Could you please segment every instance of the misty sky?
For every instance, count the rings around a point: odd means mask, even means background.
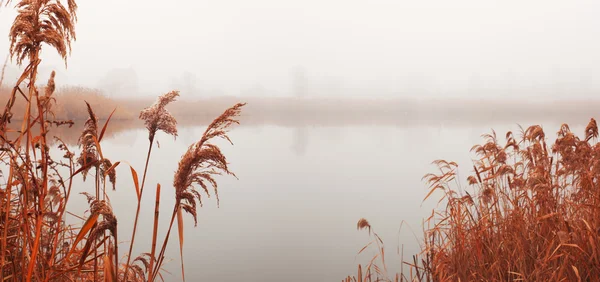
[[[292,96],[292,70],[299,65],[305,69],[310,92],[320,95],[484,95],[480,89],[500,89],[491,95],[524,96],[520,91],[500,91],[506,89],[521,89],[531,96],[554,95],[538,88],[559,88],[575,96],[592,95],[586,89],[600,90],[600,81],[594,77],[600,74],[600,1],[399,1],[304,0],[300,1],[237,0],[203,1],[106,0],[102,1],[79,1],[77,36],[67,71],[55,52],[46,51],[42,56],[44,69],[57,68],[59,84],[78,84],[93,87],[102,87],[101,80],[110,72],[120,68],[133,68],[137,75],[140,95],[157,95],[171,88],[189,72],[195,87],[207,95],[249,95],[256,91],[270,95]],[[7,34],[15,14],[12,7],[4,8],[0,10],[0,34]],[[0,40],[0,55],[8,52],[8,39]]]

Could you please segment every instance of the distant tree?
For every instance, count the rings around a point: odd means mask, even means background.
[[[184,89],[190,93],[194,93],[196,90],[196,75],[188,71],[185,71],[183,75],[183,79]]]
[[[139,89],[138,78],[136,71],[131,67],[127,68],[117,68],[110,71],[98,82],[98,88],[104,91],[106,95],[110,97],[127,96],[133,95],[137,93]]]
[[[242,90],[241,93],[244,96],[263,96],[267,94],[267,89],[261,84],[255,84],[253,86]]]
[[[308,143],[308,131],[306,126],[302,125],[298,127],[295,127],[294,132],[294,137],[293,142],[291,148],[294,153],[298,156],[303,156],[305,155]]]
[[[308,87],[308,81],[305,68],[301,66],[298,66],[292,69],[292,89],[294,96],[299,97],[305,97],[307,93]]]
[[[469,76],[469,78],[467,88],[467,89],[469,96],[473,97],[477,97],[484,94],[483,92],[485,87],[484,86],[484,82],[480,74],[478,73],[474,73]]]
[[[556,66],[552,69],[551,78],[552,83],[551,83],[550,87],[552,87],[552,91],[551,92],[555,95],[561,95],[566,94],[566,89],[564,81],[564,77],[565,75],[562,69],[561,69],[557,66]]]
[[[195,74],[189,71],[185,71],[182,75],[181,78],[176,78],[172,80],[171,84],[171,88],[176,89],[177,89],[186,95],[200,94],[200,91],[197,86],[197,78]]]
[[[3,85],[5,86],[10,85],[15,82],[18,79],[22,72],[22,70],[17,67],[16,66],[7,64],[4,70]]]

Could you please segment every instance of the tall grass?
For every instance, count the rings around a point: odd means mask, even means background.
[[[81,102],[83,100],[87,101],[93,108],[98,118],[105,121],[114,109],[118,109],[111,118],[115,120],[126,120],[137,119],[134,109],[123,104],[119,100],[108,98],[99,90],[91,88],[78,86],[66,86],[64,87],[57,87],[53,93],[52,114],[52,118],[62,120],[85,121],[89,116],[85,106],[82,107]],[[24,112],[28,102],[24,99],[17,99],[12,107],[14,112]],[[3,86],[0,90],[0,103],[6,103],[11,96],[12,89]],[[44,91],[45,85],[38,85],[40,91]],[[19,120],[23,116],[16,116],[13,120]],[[37,114],[37,109],[32,109],[33,114]]]
[[[197,203],[201,203],[201,195],[196,186],[210,196],[208,187],[212,186],[218,202],[216,175],[223,173],[233,174],[228,168],[228,164],[219,147],[211,143],[214,138],[230,139],[226,135],[231,126],[238,123],[237,119],[244,104],[237,104],[225,111],[212,122],[198,142],[191,145],[180,161],[178,170],[174,176],[173,186],[177,192],[168,231],[163,239],[158,238],[158,216],[160,209],[160,184],[157,183],[152,244],[146,244],[147,251],[133,258],[132,251],[145,181],[155,134],[160,131],[176,136],[176,121],[164,107],[180,94],[176,91],[160,96],[157,103],[142,111],[139,116],[146,124],[149,134],[149,145],[141,185],[136,169],[129,166],[137,194],[137,212],[126,261],[120,260],[119,240],[128,235],[119,233],[119,223],[112,209],[109,194],[119,187],[115,168],[126,160],[111,161],[111,157],[104,154],[101,145],[116,109],[106,113],[106,120],[101,122],[90,103],[79,100],[81,111],[72,115],[79,117],[84,114],[87,118],[78,140],[80,154],[75,154],[59,136],[54,140],[63,154],[61,159],[52,159],[50,141],[50,132],[74,122],[57,117],[56,112],[61,110],[53,72],[44,87],[37,85],[41,46],[52,47],[66,61],[75,32],[77,6],[74,0],[62,3],[58,0],[23,0],[15,4],[18,13],[10,32],[10,57],[20,65],[25,65],[24,71],[11,90],[0,118],[0,161],[7,171],[2,171],[7,182],[0,184],[0,281],[154,281],[162,278],[161,271],[170,232],[177,217],[183,277],[183,212],[190,213],[196,221]],[[85,199],[90,207],[88,216],[76,215],[85,222],[79,227],[66,224],[68,202]],[[81,177],[90,185],[90,189],[78,195],[71,195],[74,177]]]
[[[485,142],[471,148],[477,157],[474,161],[473,174],[467,178],[468,188],[463,189],[455,183],[458,164],[442,160],[435,161],[440,173],[427,174],[424,178],[430,185],[429,197],[440,190],[445,208],[434,212],[427,220],[421,254],[410,262],[403,262],[411,267],[411,273],[395,279],[427,281],[591,281],[600,278],[600,146],[596,121],[591,119],[580,138],[565,123],[558,130],[554,144],[548,144],[545,132],[537,125],[521,130],[517,134],[506,132],[505,142],[501,142],[495,132],[483,135]]]

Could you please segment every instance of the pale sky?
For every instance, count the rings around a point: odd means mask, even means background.
[[[305,0],[300,1],[238,0],[200,1],[107,0],[103,1],[78,1],[77,37],[67,71],[54,51],[42,54],[44,69],[57,68],[57,82],[97,87],[108,72],[121,68],[133,68],[137,75],[140,94],[156,95],[168,90],[188,72],[195,78],[195,88],[205,90],[218,89],[222,95],[249,95],[251,89],[262,89],[266,95],[292,96],[292,70],[299,65],[305,69],[310,92],[320,95],[426,95],[433,96],[466,95],[503,95],[519,97],[523,95],[540,96],[556,95],[552,93],[540,93],[539,88],[560,88],[574,96],[593,95],[584,89],[600,90],[600,80],[596,78],[600,73],[600,1],[496,1],[468,0],[424,1],[397,1]],[[0,12],[0,34],[7,34],[15,14],[12,7],[4,8]],[[0,40],[0,55],[8,52],[8,39]],[[467,89],[495,89],[495,92],[478,91],[471,93]],[[517,88],[522,92],[503,90]]]

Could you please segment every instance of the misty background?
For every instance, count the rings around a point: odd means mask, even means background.
[[[394,249],[402,242],[405,259],[421,250],[418,244],[423,219],[429,216],[438,198],[424,202],[428,189],[420,177],[435,170],[430,161],[441,159],[459,162],[461,182],[472,173],[471,146],[482,141],[480,134],[496,129],[501,137],[507,130],[518,131],[518,125],[542,124],[550,138],[565,121],[579,134],[600,106],[597,94],[600,90],[600,1],[484,1],[466,0],[438,1],[365,1],[311,0],[297,1],[241,0],[201,1],[78,1],[77,39],[73,44],[67,70],[58,54],[46,46],[42,51],[39,81],[44,83],[53,69],[57,71],[56,83],[59,88],[68,85],[101,89],[109,98],[131,98],[124,101],[96,97],[91,90],[85,98],[102,119],[119,106],[102,145],[105,155],[129,161],[140,171],[144,164],[148,135],[137,115],[142,108],[151,104],[157,96],[176,88],[181,91],[181,99],[212,98],[198,102],[174,103],[167,106],[178,118],[179,138],[160,136],[161,149],[154,152],[147,183],[169,185],[181,155],[201,136],[208,124],[226,108],[240,101],[248,102],[243,111],[241,125],[230,133],[236,145],[223,147],[237,178],[219,178],[221,209],[213,201],[203,207],[198,229],[186,218],[186,272],[200,280],[237,281],[259,275],[266,281],[290,280],[290,272],[299,280],[328,280],[342,278],[356,271],[356,254],[367,241],[367,233],[355,231],[358,218],[367,218],[388,243],[390,267],[402,265]],[[77,124],[72,128],[55,129],[75,149],[87,113],[80,87],[59,94],[56,111]],[[121,165],[118,172],[123,189],[110,192],[124,235],[133,219],[131,200],[136,198],[128,167]],[[8,34],[16,12],[12,7],[0,7],[0,34]],[[168,268],[176,281],[179,273],[177,240],[170,241],[167,256],[176,260]],[[20,72],[13,62],[7,66],[3,87],[11,86]],[[0,40],[0,64],[10,48],[7,35]],[[154,213],[153,200],[143,201],[142,214]],[[139,230],[151,230],[153,218],[145,216]],[[89,206],[79,197],[75,214],[82,213]],[[150,233],[141,232],[136,242],[151,242]],[[163,198],[174,200],[174,189],[163,189]],[[147,251],[145,244],[137,244],[134,253]],[[460,98],[458,103],[446,103],[448,98]],[[405,221],[408,227],[399,232],[399,225]],[[540,101],[552,101],[542,108]],[[481,99],[497,100],[482,104]],[[82,182],[77,189],[86,189]],[[294,99],[300,97],[324,99]]]
[[[58,85],[78,85],[103,89],[108,96],[154,96],[175,88],[181,90],[183,97],[238,96],[309,96],[382,97],[543,98],[548,99],[569,97],[592,98],[600,87],[600,81],[594,78],[600,73],[600,18],[596,17],[600,6],[598,1],[481,1],[467,0],[445,1],[340,1],[336,0],[274,1],[265,0],[247,1],[168,1],[140,0],[118,1],[109,0],[101,2],[80,1],[76,28],[77,38],[66,69],[57,54],[46,46],[41,67],[42,76],[56,68]],[[0,12],[0,34],[7,34],[15,14],[14,8],[1,7]],[[5,83],[16,77],[19,71],[9,63]],[[0,54],[7,54],[9,47],[8,37],[0,41]]]

